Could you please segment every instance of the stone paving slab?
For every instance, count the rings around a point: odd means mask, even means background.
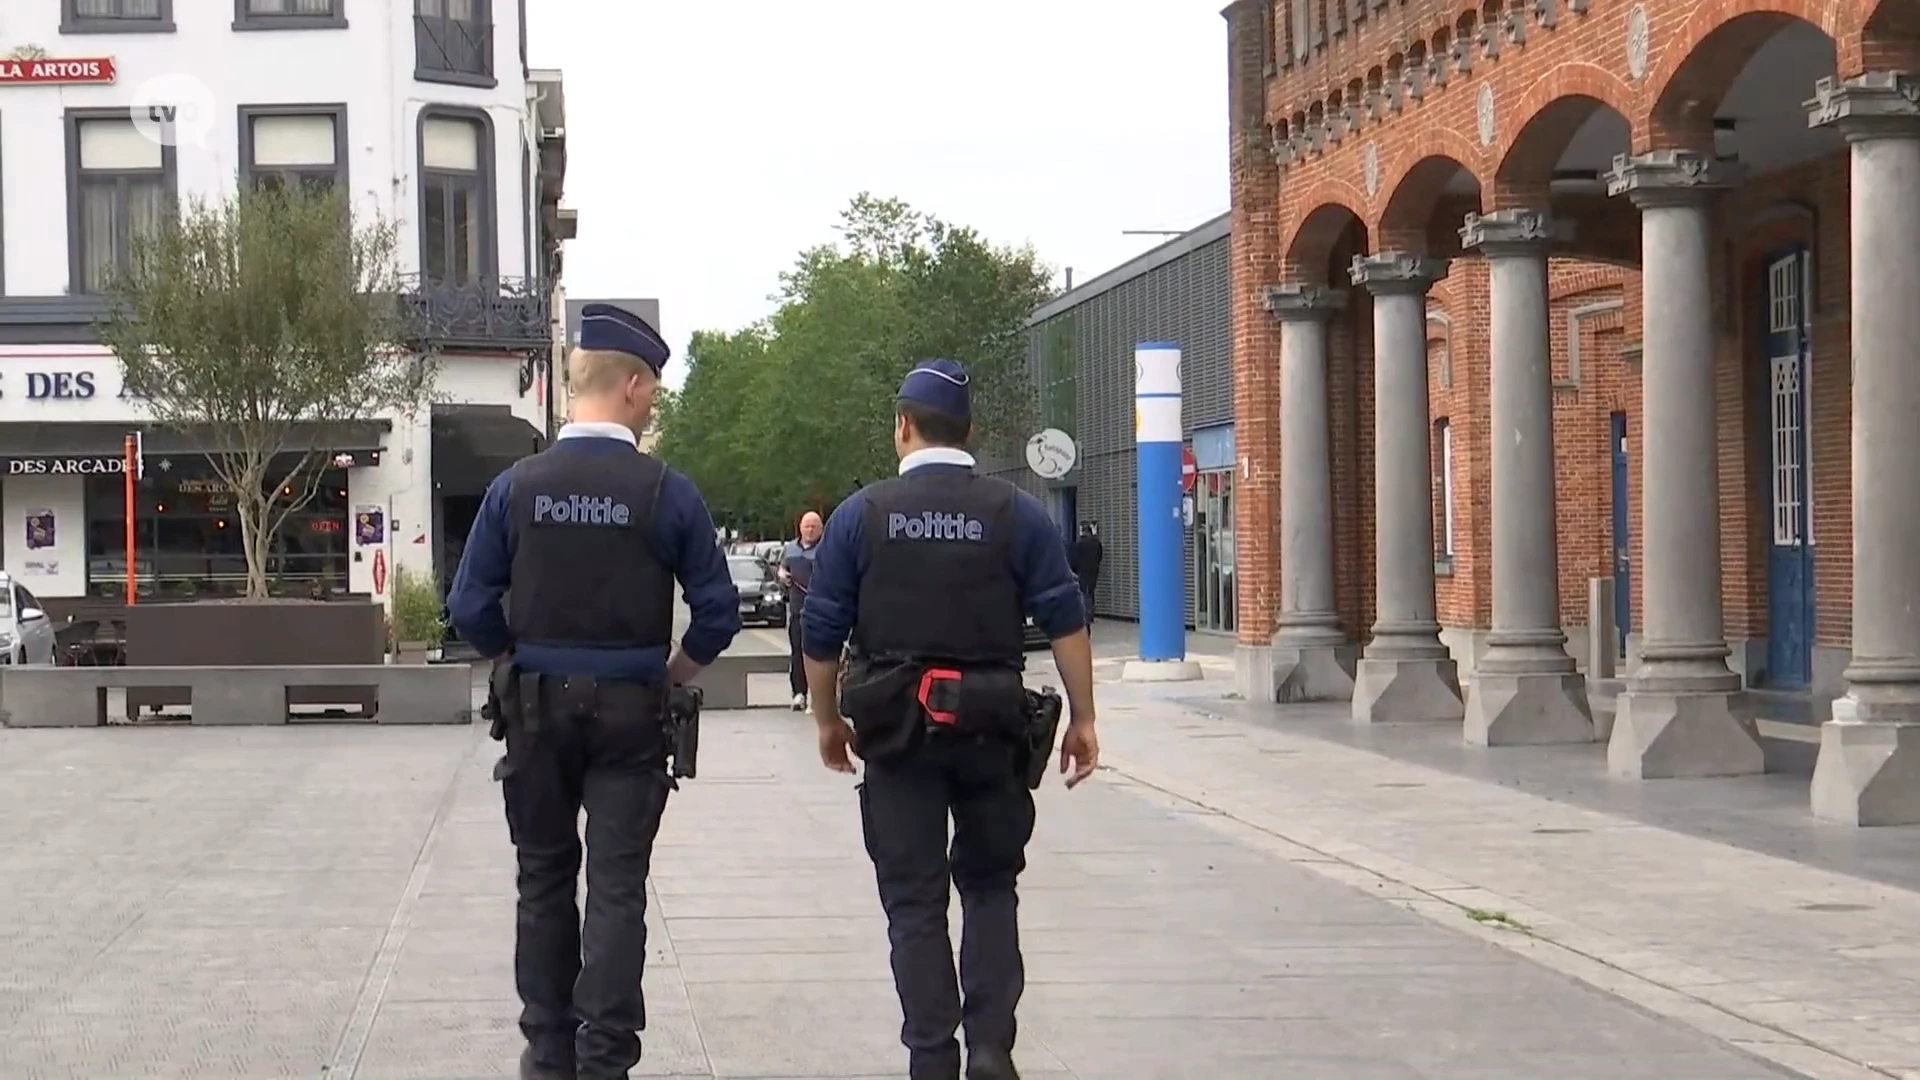
[[[512,862],[490,766],[496,749],[476,730],[341,727],[0,732],[0,1079],[11,1080],[497,1080],[510,1075],[518,1046],[511,975]],[[1029,973],[1019,1056],[1029,1078],[1328,1078],[1332,1080],[1755,1080],[1792,1074],[1296,862],[1213,812],[1113,773],[1070,794],[1049,783],[1022,900]],[[709,716],[700,779],[673,798],[654,862],[645,1059],[635,1076],[699,1078],[900,1077],[904,1069],[881,915],[862,848],[851,782],[818,768],[806,718],[771,710]]]
[[[1832,870],[1834,851],[1818,866],[1663,828],[1394,757],[1308,732],[1335,723],[1340,706],[1260,706],[1222,701],[1225,688],[1212,680],[1179,688],[1101,687],[1103,747],[1109,785],[1135,784],[1211,827],[1295,864],[1475,935],[1808,1075],[1839,1080],[1920,1075],[1920,893]],[[1039,664],[1036,678],[1051,679],[1050,665]]]

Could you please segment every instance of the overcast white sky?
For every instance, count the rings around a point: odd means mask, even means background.
[[[565,203],[581,212],[580,236],[567,244],[566,285],[572,297],[658,297],[677,367],[692,330],[738,328],[768,313],[779,275],[803,247],[829,240],[839,211],[861,189],[895,197],[1003,243],[1031,242],[1056,272],[1069,265],[1080,283],[1165,239],[1122,235],[1124,229],[1185,229],[1200,224],[1228,206],[1224,0],[662,0],[534,0],[529,6],[529,62],[565,71],[569,137]]]

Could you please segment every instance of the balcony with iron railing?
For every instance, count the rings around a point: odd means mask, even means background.
[[[414,27],[416,46],[416,79],[488,87],[496,85],[493,56],[494,36],[491,22],[436,15],[414,15]]]
[[[549,351],[552,345],[553,283],[545,278],[500,277],[470,281],[446,281],[422,275],[404,277],[401,289],[403,342],[424,351],[465,350],[495,352]]]

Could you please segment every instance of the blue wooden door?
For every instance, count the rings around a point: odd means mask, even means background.
[[[1632,579],[1630,561],[1629,489],[1628,482],[1627,414],[1623,412],[1611,413],[1611,455],[1612,573],[1615,580],[1614,610],[1617,655],[1624,657],[1626,653],[1626,640],[1631,628]]]
[[[1769,434],[1768,662],[1767,683],[1782,687],[1804,687],[1810,682],[1815,609],[1811,525],[1811,489],[1808,479],[1807,386],[1809,367],[1807,260],[1805,249],[1793,249],[1768,259],[1764,286],[1763,333],[1765,372],[1768,380]]]

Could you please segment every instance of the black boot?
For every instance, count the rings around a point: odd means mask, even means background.
[[[1014,1065],[1010,1054],[1004,1051],[976,1049],[969,1052],[965,1080],[1019,1080],[1019,1075]]]
[[[555,1065],[542,1065],[530,1045],[521,1054],[519,1060],[519,1080],[574,1080],[574,1070],[571,1062]]]

